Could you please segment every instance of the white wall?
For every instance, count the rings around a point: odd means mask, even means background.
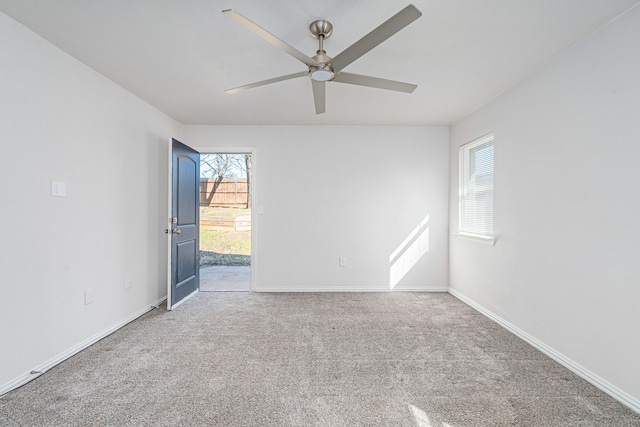
[[[167,145],[170,137],[177,135],[179,124],[54,47],[4,14],[0,14],[0,123],[2,131],[2,151],[0,171],[0,199],[2,203],[0,226],[0,264],[2,297],[0,301],[0,390],[27,378],[30,370],[43,367],[103,332],[143,312],[166,294],[166,260],[165,237],[162,233],[166,220]],[[67,197],[56,198],[50,195],[50,180],[66,182]],[[95,302],[84,305],[85,289],[93,289]],[[127,277],[133,286],[124,289]]]
[[[389,291],[391,287],[391,270],[407,272],[393,290],[447,290],[448,224],[448,128],[443,127],[219,126],[184,126],[183,142],[205,152],[221,147],[256,147],[254,207],[264,206],[264,214],[255,216],[254,230],[257,234],[255,291]],[[428,221],[395,264],[391,265],[390,256],[428,216]],[[429,250],[415,262],[418,246],[425,246],[427,239]],[[338,267],[338,257],[347,257],[347,267]]]
[[[640,216],[640,197],[637,174],[640,151],[640,8],[635,8],[466,119],[452,127],[450,150],[450,230],[457,231],[458,147],[479,136],[495,130],[495,229],[498,239],[494,247],[452,237],[450,244],[450,288],[498,316],[563,357],[640,411],[640,269],[640,230],[636,225]]]

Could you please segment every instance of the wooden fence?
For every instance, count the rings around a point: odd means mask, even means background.
[[[220,183],[214,194],[212,194],[216,180],[210,180],[204,179],[200,181],[200,206],[226,206],[247,207],[248,199],[247,179],[223,179]]]

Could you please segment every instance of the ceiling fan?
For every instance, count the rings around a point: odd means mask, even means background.
[[[333,31],[333,27],[331,23],[325,20],[317,20],[311,23],[309,28],[311,33],[319,42],[319,49],[313,57],[309,57],[242,15],[230,9],[221,11],[226,15],[278,48],[305,64],[308,68],[304,71],[273,78],[226,90],[225,93],[234,93],[244,90],[299,77],[309,76],[311,80],[316,114],[325,113],[325,84],[329,81],[359,85],[407,93],[411,93],[417,86],[412,84],[374,77],[343,72],[343,69],[408,25],[423,14],[414,5],[410,4],[339,54],[333,58],[327,55],[323,45],[324,40],[330,37]]]

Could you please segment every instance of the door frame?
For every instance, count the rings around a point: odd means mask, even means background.
[[[258,192],[258,174],[257,147],[237,146],[238,147],[228,146],[196,146],[191,147],[202,154],[223,153],[231,153],[235,154],[250,153],[252,160],[252,178],[250,184],[250,193],[252,209],[251,218],[251,245],[250,268],[250,291],[256,291],[258,264],[258,241],[257,216],[264,212],[264,206],[256,204]]]

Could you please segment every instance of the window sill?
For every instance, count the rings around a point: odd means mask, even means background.
[[[453,236],[467,240],[473,241],[479,243],[495,246],[496,238],[492,236],[485,236],[469,234],[461,233],[453,233]]]

